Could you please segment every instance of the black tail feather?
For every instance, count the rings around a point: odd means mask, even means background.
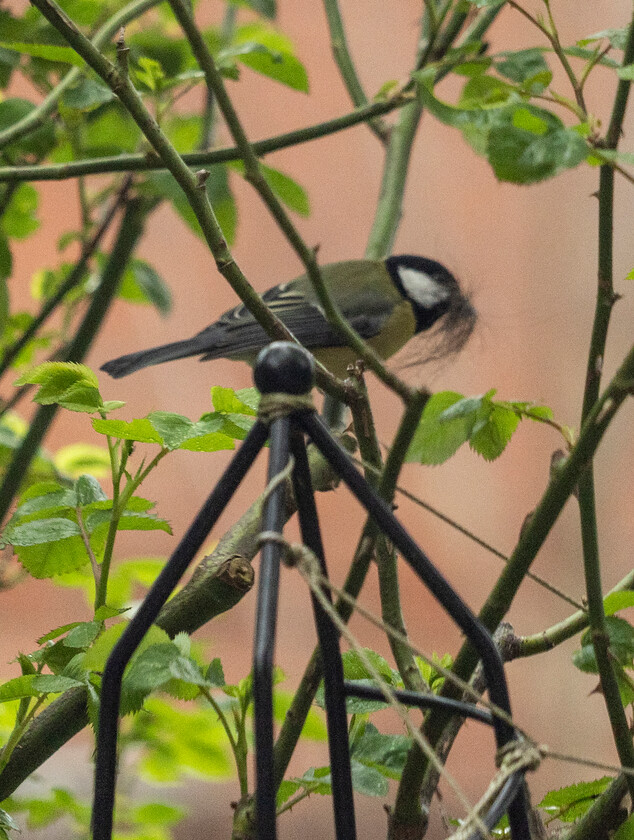
[[[120,378],[146,367],[185,357],[198,355],[206,349],[201,347],[199,342],[195,338],[176,342],[122,356],[109,361],[100,368],[114,378]]]

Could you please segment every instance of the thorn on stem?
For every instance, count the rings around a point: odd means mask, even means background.
[[[127,47],[125,40],[125,27],[122,26],[119,30],[116,41],[116,47],[117,63],[120,70],[124,75],[128,76],[128,61],[129,47]]]
[[[207,180],[210,174],[209,170],[205,169],[201,169],[195,173],[196,177],[196,189],[204,189]]]

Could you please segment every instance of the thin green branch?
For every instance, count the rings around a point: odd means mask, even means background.
[[[629,95],[631,87],[631,80],[620,79],[618,84],[614,103],[605,141],[607,147],[611,149],[616,149],[621,136],[624,119]],[[634,63],[634,25],[631,24],[629,30],[628,37],[624,51],[622,66],[624,67]]]
[[[512,646],[512,658],[527,657],[547,652],[576,635],[587,627],[589,622],[588,610],[584,609],[576,612],[559,622],[544,630],[529,636],[516,637]],[[634,571],[631,571],[609,591],[608,595],[617,592],[632,590],[634,586]]]
[[[579,478],[578,489],[584,568],[588,606],[589,625],[602,692],[621,765],[634,770],[634,747],[626,715],[621,700],[619,686],[616,673],[611,661],[610,640],[607,630],[603,605],[600,558],[599,553],[593,470],[591,462]],[[628,775],[627,779],[630,795],[634,800],[634,777]]]
[[[526,18],[538,29],[545,35],[568,77],[575,96],[577,104],[583,113],[587,115],[587,110],[584,99],[583,90],[583,84],[578,80],[561,44],[555,24],[550,9],[549,3],[544,0],[549,15],[550,27],[545,24],[531,14],[518,3],[514,0],[507,0],[508,5],[516,10]]]
[[[92,174],[110,174],[118,172],[143,172],[169,169],[164,161],[152,153],[137,153],[82,160],[59,164],[6,167],[0,167],[0,182],[6,182],[64,180]],[[253,151],[259,156],[324,137],[363,123],[375,116],[388,113],[413,101],[413,94],[406,91],[401,91],[394,96],[384,101],[373,103],[327,121],[253,142]],[[240,160],[242,155],[236,145],[207,151],[182,154],[182,159],[188,167],[198,167]]]
[[[402,214],[402,205],[413,143],[422,113],[422,105],[417,101],[413,101],[401,110],[395,125],[392,129],[386,155],[379,197],[374,219],[365,252],[366,257],[379,260],[391,252]],[[437,36],[436,41],[430,37],[422,37],[418,47],[415,69],[419,70],[430,60],[438,61],[442,59],[457,37],[467,17],[465,12],[455,11],[444,29]],[[494,21],[500,11],[499,7],[480,14],[466,32],[462,41],[463,45],[480,40]],[[438,74],[439,80],[449,73],[450,68],[442,68]]]
[[[388,635],[389,644],[399,672],[407,689],[422,692],[429,689],[421,675],[411,647],[407,642],[407,631],[401,606],[396,551],[388,542],[384,534],[378,533],[376,548],[382,621],[402,636]],[[409,446],[418,426],[422,412],[429,396],[428,392],[418,392],[411,400],[404,414],[395,443],[392,448],[390,463],[390,472],[385,480],[393,499],[397,477],[400,473]]]
[[[374,220],[364,255],[370,259],[382,259],[391,252],[402,214],[402,204],[413,142],[422,113],[422,105],[417,102],[412,102],[402,109],[396,123],[392,128]]]
[[[583,557],[590,631],[603,695],[616,746],[622,766],[634,769],[634,744],[621,700],[617,675],[611,661],[610,644],[604,613],[593,468],[591,459],[579,478],[578,491]],[[600,170],[599,197],[599,240],[597,297],[589,353],[582,411],[582,424],[591,413],[598,397],[611,311],[616,299],[613,282],[614,198],[614,170],[603,165]],[[617,88],[606,144],[613,149],[617,147],[626,108],[630,84],[621,82]],[[623,62],[631,62],[634,57],[634,18],[631,23]],[[634,800],[634,778],[628,775],[628,787]]]
[[[73,67],[46,97],[42,103],[29,112],[26,116],[9,127],[0,132],[0,149],[37,129],[45,123],[53,113],[61,97],[68,90],[82,77],[83,72],[81,68]],[[115,14],[95,35],[92,42],[95,48],[99,49],[109,42],[113,35],[127,24],[158,4],[162,0],[134,0]]]
[[[362,86],[352,60],[339,7],[338,0],[324,0],[324,8],[328,24],[333,55],[351,100],[357,108],[368,104],[368,99]],[[368,120],[368,125],[380,141],[385,145],[389,141],[390,129],[379,117]]]

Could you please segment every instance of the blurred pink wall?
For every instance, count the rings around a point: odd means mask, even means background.
[[[396,252],[420,253],[443,260],[472,292],[481,321],[465,352],[456,361],[435,369],[408,369],[403,375],[437,390],[451,389],[474,395],[496,386],[500,398],[533,400],[551,406],[558,421],[577,426],[596,290],[597,171],[582,166],[547,183],[526,188],[497,183],[486,162],[470,151],[459,134],[424,115],[415,147]],[[524,423],[500,460],[489,465],[467,450],[438,468],[406,467],[401,484],[504,551],[511,551],[522,523],[546,487],[551,452],[562,445],[552,429]],[[313,214],[297,223],[308,244],[319,245],[321,262],[362,256],[372,221],[382,168],[382,148],[362,125],[338,135],[271,155],[266,161],[298,179],[309,191]],[[118,303],[88,361],[96,368],[111,356],[192,334],[236,302],[203,246],[166,207],[154,216],[139,252],[173,285],[174,315],[164,322],[153,310]],[[508,669],[517,721],[537,739],[560,751],[616,762],[607,717],[593,678],[579,674],[569,663],[575,640],[540,658],[513,663]],[[311,124],[348,111],[351,107],[331,59],[325,20],[319,5],[280,1],[279,26],[292,39],[309,72],[311,95],[290,92],[244,69],[242,83],[229,87],[252,140]],[[157,408],[195,417],[209,409],[209,385],[251,385],[249,368],[223,361],[207,365],[187,360],[147,370],[119,382],[100,376],[104,398],[128,401],[120,417],[140,417]],[[601,446],[596,478],[605,589],[611,587],[631,568],[634,533],[632,408],[625,406]],[[406,77],[416,42],[421,3],[340,0],[353,53],[370,96],[387,80]],[[160,534],[124,535],[119,556],[168,554],[229,457],[178,452],[165,459],[144,490],[173,525],[175,538]],[[476,611],[499,573],[499,561],[402,498],[397,514]],[[17,650],[33,650],[35,638],[52,627],[90,614],[79,598],[41,582],[31,582],[2,595],[3,631],[0,672],[4,679],[17,673],[7,662]],[[241,219],[234,257],[259,291],[298,274],[300,264],[249,186],[232,176]],[[622,279],[634,263],[630,231],[634,197],[632,186],[617,178],[616,290],[624,295],[614,311],[604,372],[606,382],[631,344],[634,313],[632,285]],[[76,212],[73,183],[42,186],[42,232],[16,253],[15,297],[27,288],[32,271],[57,260],[54,242]],[[283,573],[277,658],[294,686],[315,642],[307,595],[293,573]],[[571,501],[534,564],[534,570],[580,600],[584,594],[577,510]],[[228,679],[243,677],[249,665],[254,595],[197,634],[224,663]],[[410,633],[423,650],[456,653],[460,635],[403,567],[402,592]],[[331,574],[338,583],[345,575],[363,517],[341,492],[320,497]],[[625,25],[632,5],[597,0],[590,4],[552,3],[564,44],[600,29]],[[471,723],[462,735],[450,764],[471,796],[478,797],[491,773],[490,737]],[[520,634],[534,633],[567,616],[570,608],[528,581],[507,616]],[[282,837],[332,836],[325,801],[300,805],[282,824]],[[543,43],[522,17],[506,9],[490,36],[491,51]],[[596,771],[548,762],[531,781],[535,802],[550,788],[597,775]],[[203,796],[213,804],[218,836],[225,836],[237,787],[196,785],[198,812]],[[399,420],[400,403],[370,378],[381,440],[388,442]],[[46,445],[53,449],[74,438],[91,439],[89,419],[68,413],[60,415]],[[591,112],[606,120],[613,96],[613,77],[599,70],[586,89]],[[358,799],[360,835],[372,840],[386,836],[379,800]],[[263,467],[259,465],[212,537],[217,538],[263,486]],[[357,619],[352,626],[368,645],[387,646]],[[222,4],[208,1],[199,11],[218,22]],[[304,761],[295,762],[298,772],[323,759],[312,747]],[[377,607],[376,580],[369,580],[364,603]],[[325,820],[312,836],[305,820],[314,812]],[[186,837],[210,818],[203,814],[189,822]],[[567,93],[566,79],[556,71],[557,89]],[[630,119],[625,128],[625,147],[633,132]],[[75,749],[88,756],[87,741]]]

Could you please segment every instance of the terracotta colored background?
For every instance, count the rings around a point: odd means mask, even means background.
[[[432,387],[476,394],[497,386],[499,396],[548,403],[560,423],[578,424],[596,285],[597,173],[585,166],[529,189],[496,182],[486,162],[474,155],[458,133],[424,116],[416,143],[395,252],[423,253],[445,262],[472,292],[481,319],[475,334],[459,360],[435,369],[408,369],[403,375]],[[465,450],[440,468],[406,467],[401,483],[502,550],[511,551],[526,514],[533,508],[547,483],[550,455],[561,443],[551,429],[523,424],[505,454],[491,465]],[[371,225],[381,175],[382,151],[373,136],[363,127],[272,155],[266,160],[299,180],[311,195],[312,217],[297,222],[308,244],[319,244],[322,262],[362,255]],[[164,322],[154,311],[118,303],[89,359],[94,368],[115,355],[192,334],[236,302],[205,249],[166,208],[154,216],[140,250],[173,286],[174,315]],[[580,675],[569,662],[576,640],[541,658],[513,663],[508,669],[516,718],[535,738],[554,749],[615,762],[606,713],[592,677]],[[230,88],[252,139],[315,123],[350,110],[348,99],[331,60],[324,16],[319,4],[280,0],[279,27],[291,37],[310,74],[311,96],[290,92],[244,70],[242,84]],[[387,79],[406,77],[416,42],[420,2],[341,1],[351,48],[370,95]],[[596,478],[605,588],[609,588],[631,568],[634,539],[631,406],[623,409],[602,444]],[[194,418],[209,409],[209,385],[250,386],[247,367],[222,361],[204,366],[188,360],[147,370],[121,382],[101,378],[103,396],[128,401],[122,416],[142,416],[155,409],[177,411]],[[499,573],[499,561],[404,499],[399,502],[399,516],[476,611]],[[90,614],[80,598],[41,582],[31,582],[2,595],[1,676],[15,676],[15,666],[7,664],[17,649],[31,650],[35,638],[52,627]],[[299,273],[299,263],[248,185],[233,179],[241,221],[234,256],[259,290]],[[177,452],[165,460],[144,489],[179,535],[225,464],[225,456]],[[606,382],[630,345],[634,312],[632,286],[622,279],[634,263],[631,244],[632,186],[618,181],[615,250],[616,289],[625,296],[615,309],[604,370]],[[55,238],[71,226],[76,210],[72,183],[42,186],[42,232],[17,252],[14,298],[22,295],[35,268],[56,263]],[[307,595],[293,574],[284,573],[276,657],[294,686],[315,642]],[[584,596],[577,511],[571,501],[536,561],[533,569],[580,600]],[[459,634],[405,568],[401,569],[404,607],[411,635],[427,652],[457,651]],[[251,595],[237,608],[197,633],[223,661],[228,679],[243,677],[249,665],[254,599]],[[363,517],[340,491],[320,498],[331,572],[336,581],[343,580]],[[631,4],[597,0],[592,4],[552,3],[564,44],[603,28],[625,25]],[[192,816],[178,836],[228,836],[229,801],[237,796],[236,784],[213,786],[196,782]],[[469,795],[477,799],[492,771],[491,737],[472,724],[465,728],[450,763]],[[529,581],[521,590],[508,617],[520,634],[534,633],[567,616],[570,608]],[[316,797],[281,822],[285,838],[331,837],[328,802]],[[89,742],[84,734],[44,768],[44,779],[72,773],[89,790]],[[493,51],[542,43],[523,18],[507,9],[489,37]],[[596,771],[547,761],[531,782],[536,802],[551,787],[599,775]],[[175,540],[161,534],[123,535],[119,556],[168,554]],[[372,380],[370,384],[382,441],[389,441],[399,419],[399,403]],[[91,438],[88,418],[65,413],[59,417],[46,445],[53,449],[70,440]],[[359,836],[374,840],[386,836],[381,800],[358,799]],[[612,100],[612,77],[600,70],[586,91],[590,110],[606,120]],[[217,538],[264,484],[260,464],[214,533]],[[298,772],[324,760],[322,750],[311,749],[293,765]],[[385,643],[358,621],[352,625],[365,642],[386,651]],[[206,0],[199,8],[210,22],[219,20],[223,4]],[[370,580],[363,598],[377,608],[375,579]],[[556,71],[556,89],[568,93],[566,80]],[[631,119],[625,129],[626,147],[631,136]],[[429,836],[445,836],[439,824]]]

